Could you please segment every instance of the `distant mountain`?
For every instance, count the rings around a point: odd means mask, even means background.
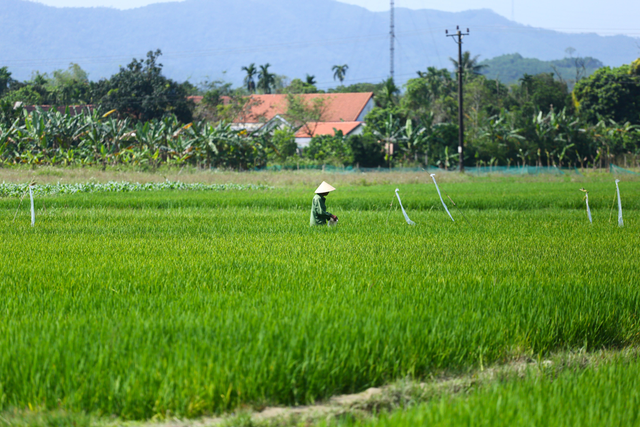
[[[189,0],[173,3],[159,3],[136,9],[120,10],[105,8],[55,8],[23,0],[0,0],[0,29],[0,66],[8,66],[16,79],[27,79],[35,69],[44,72],[68,67],[71,62],[78,63],[95,80],[110,76],[134,57],[141,58],[150,50],[161,49],[165,75],[181,81],[187,79],[195,83],[207,79],[224,79],[238,85],[242,83],[243,74],[240,68],[251,63],[271,65],[271,71],[291,78],[315,75],[319,88],[335,86],[331,66],[339,64],[349,64],[345,85],[356,82],[378,82],[389,76],[389,12],[372,12],[360,7],[327,0]],[[573,47],[578,55],[598,58],[608,65],[618,65],[631,62],[638,54],[636,39],[624,36],[604,37],[593,34],[569,34],[532,28],[512,22],[486,9],[455,13],[397,8],[396,13],[396,79],[400,84],[430,66],[450,68],[449,56],[456,56],[457,48],[444,33],[445,28],[452,29],[458,24],[471,29],[471,35],[465,39],[464,49],[484,59],[515,52],[523,56],[549,60],[562,57],[566,48]]]
[[[583,58],[565,58],[560,60],[544,61],[534,58],[524,58],[518,53],[503,55],[487,60],[481,61],[480,64],[487,66],[481,73],[489,78],[500,80],[502,83],[509,84],[515,83],[526,74],[533,75],[544,73],[552,73],[572,85],[576,81],[577,77],[585,77],[590,75],[599,68],[604,65],[600,60],[589,57]]]

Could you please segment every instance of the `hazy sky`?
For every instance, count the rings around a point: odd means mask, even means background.
[[[532,26],[570,32],[595,32],[603,35],[624,34],[640,38],[640,1],[636,0],[516,0],[459,0],[455,2],[450,1],[418,0],[395,0],[396,7],[421,8],[448,11],[459,11],[471,9],[488,8],[510,19],[513,17],[516,22]],[[139,7],[154,3],[173,0],[36,0],[41,3],[59,7],[80,7],[105,6],[123,9]],[[376,11],[389,10],[389,0],[339,0],[345,3],[355,4]]]

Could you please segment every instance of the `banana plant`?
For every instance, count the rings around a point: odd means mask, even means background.
[[[38,108],[30,114],[28,114],[25,109],[25,123],[24,127],[28,141],[32,143],[35,149],[46,150],[48,143],[46,130],[47,130],[46,124],[44,116],[39,108]]]
[[[483,124],[479,132],[476,147],[478,151],[479,157],[486,158],[499,159],[506,160],[510,153],[519,153],[520,148],[519,143],[525,139],[521,134],[522,130],[514,128],[512,124],[508,122],[504,114],[500,114],[488,118]]]
[[[414,158],[414,161],[418,162],[418,155],[419,151],[426,151],[425,146],[429,142],[431,126],[427,127],[420,123],[418,126],[414,127],[411,119],[408,119],[405,124],[404,133],[402,140],[404,143],[403,150],[407,152],[409,156]],[[433,121],[433,113],[431,111],[427,120],[430,125]]]

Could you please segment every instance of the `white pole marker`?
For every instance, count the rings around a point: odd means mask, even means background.
[[[396,189],[395,192],[402,210],[402,211],[407,223],[410,225],[415,225],[415,221],[414,223],[408,216],[405,210],[402,205],[400,197],[398,193],[399,189]]]
[[[35,218],[34,201],[33,197],[32,186],[29,186],[30,197],[31,201],[31,225],[34,226],[35,224]]]
[[[578,191],[584,192],[585,194],[586,207],[589,221],[592,223],[592,218],[588,201],[588,192],[586,189],[582,188]]]
[[[451,215],[443,199],[435,178],[435,174],[430,174],[433,180],[440,198],[443,206],[448,214],[452,220],[452,221],[456,222],[455,221]]]
[[[624,223],[623,222],[622,210],[620,194],[618,183],[621,181],[617,179],[615,180],[617,193],[619,211],[618,218],[619,227],[623,227]]]

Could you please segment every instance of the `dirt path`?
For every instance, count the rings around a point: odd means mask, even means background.
[[[428,381],[418,382],[408,380],[377,388],[370,388],[360,393],[336,396],[327,401],[308,406],[286,407],[268,407],[260,411],[250,411],[213,418],[204,418],[196,420],[168,420],[158,423],[154,422],[127,424],[131,426],[150,427],[269,426],[269,425],[288,426],[313,423],[325,419],[335,418],[347,415],[366,417],[381,410],[391,410],[423,403],[444,395],[452,395],[469,392],[475,388],[494,381],[523,377],[529,369],[555,369],[578,368],[582,369],[609,361],[615,358],[626,358],[631,359],[640,357],[640,348],[635,347],[616,351],[604,350],[592,353],[578,352],[562,353],[541,361],[522,359],[503,365],[499,365],[484,369],[475,370],[465,374],[452,375],[442,374]]]

